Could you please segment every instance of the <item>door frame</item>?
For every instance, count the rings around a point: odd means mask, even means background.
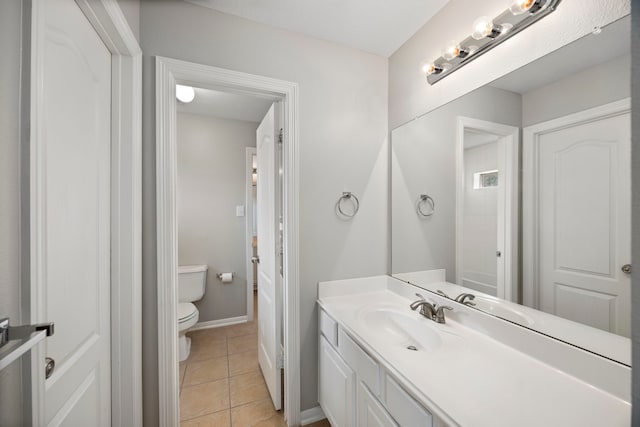
[[[504,269],[497,269],[498,279],[497,296],[510,301],[517,302],[518,296],[518,233],[519,219],[518,215],[519,201],[519,177],[518,173],[520,129],[516,127],[462,116],[458,116],[456,124],[456,282],[461,285],[462,276],[464,203],[464,133],[466,129],[470,129],[489,133],[499,136],[500,140],[504,140],[504,150],[499,150],[499,164],[504,164],[504,172],[501,181],[504,185],[503,190],[498,197],[504,197],[504,227],[498,227],[498,245],[502,245],[502,258],[504,262]],[[500,229],[504,230],[502,235]]]
[[[254,303],[254,292],[253,271],[254,263],[252,262],[253,252],[253,223],[254,219],[253,187],[253,182],[252,178],[253,172],[253,157],[257,152],[256,147],[247,147],[245,152],[246,170],[245,195],[245,255],[247,286],[247,322],[254,321],[254,315],[253,311]]]
[[[111,306],[111,420],[113,426],[142,426],[142,322],[141,265],[142,211],[141,206],[142,184],[142,51],[116,0],[74,0],[111,53],[112,61],[111,177]],[[46,255],[42,244],[45,233],[44,213],[46,208],[45,185],[42,172],[45,149],[44,136],[46,132],[42,113],[43,45],[44,31],[40,4],[43,0],[34,0],[31,4],[31,63],[30,92],[29,191],[29,205],[30,280],[29,297],[31,323],[48,322],[42,296],[45,291],[41,283]],[[31,379],[33,425],[44,425],[44,386],[35,374]],[[32,372],[37,373],[42,371],[41,351],[32,359]]]
[[[155,56],[156,113],[156,156],[158,320],[159,418],[161,427],[173,427],[179,424],[178,364],[177,349],[178,322],[177,317],[177,234],[176,193],[177,168],[176,147],[176,110],[175,87],[177,83],[212,89],[249,94],[282,102],[284,111],[284,278],[284,302],[283,306],[285,353],[285,418],[289,425],[300,425],[300,378],[299,249],[299,131],[298,126],[299,88],[297,83],[163,57]]]
[[[602,119],[627,113],[631,111],[631,99],[627,98],[599,106],[523,128],[523,216],[522,242],[523,254],[523,305],[538,309],[540,305],[539,274],[539,209],[540,205],[539,196],[539,190],[537,184],[539,168],[538,158],[539,154],[539,141],[541,135],[577,125],[584,124]]]

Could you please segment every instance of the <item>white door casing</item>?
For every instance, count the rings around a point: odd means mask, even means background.
[[[525,229],[524,246],[533,255],[531,259],[524,258],[526,303],[547,312],[604,330],[628,337],[630,333],[630,275],[621,271],[621,267],[630,262],[630,198],[630,114],[627,100],[610,104],[533,126],[525,129],[525,171],[526,183],[525,192],[528,208],[524,210]]]
[[[474,130],[499,136],[498,167],[500,174],[499,181],[498,204],[497,250],[501,256],[496,257],[497,269],[497,285],[496,292],[498,297],[517,302],[518,298],[518,229],[519,179],[518,175],[520,131],[517,127],[460,116],[457,120],[456,143],[456,280],[458,284],[462,285],[464,210],[465,187],[464,140],[465,130]]]
[[[175,129],[176,115],[175,82],[199,87],[250,94],[282,102],[284,136],[283,151],[283,216],[284,282],[282,287],[284,295],[284,373],[286,385],[284,389],[285,402],[284,417],[289,425],[300,425],[300,364],[299,261],[298,252],[299,208],[298,204],[299,190],[299,130],[298,121],[299,89],[296,83],[163,57],[156,57],[156,173],[158,284],[158,321],[159,417],[160,427],[173,426],[179,423],[179,407],[177,364],[177,301],[175,287],[177,279],[176,262],[177,258],[175,202],[176,158],[176,134]]]
[[[56,333],[32,360],[32,373],[43,372],[44,356],[57,356],[57,367],[46,385],[31,374],[32,425],[60,424],[130,426],[142,426],[141,319],[141,92],[142,52],[116,0],[34,0],[31,4],[31,81],[29,162],[30,244],[30,309],[32,322],[55,321]]]
[[[282,389],[280,367],[278,361],[280,357],[281,329],[279,323],[281,318],[282,306],[281,284],[279,268],[279,238],[280,198],[277,153],[278,124],[276,104],[272,104],[256,131],[257,159],[257,205],[258,259],[258,354],[259,364],[276,410],[281,409],[281,393]]]
[[[110,316],[110,214],[111,78],[111,54],[74,0],[49,0],[40,5],[38,18],[42,20],[41,61],[37,67],[41,84],[38,103],[40,127],[44,128],[35,158],[40,199],[35,201],[33,221],[37,222],[40,240],[34,242],[32,259],[38,261],[32,265],[32,312],[35,318],[56,322],[56,333],[46,341],[46,355],[56,360],[56,369],[45,385],[44,420],[45,425],[111,425]]]

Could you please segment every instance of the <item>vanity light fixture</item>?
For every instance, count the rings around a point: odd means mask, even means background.
[[[467,63],[511,37],[530,25],[554,11],[561,0],[514,0],[509,8],[493,19],[486,17],[480,17],[474,22],[471,35],[458,43],[451,41],[443,51],[441,56],[434,61],[422,66],[422,70],[426,77],[429,84],[435,83]]]

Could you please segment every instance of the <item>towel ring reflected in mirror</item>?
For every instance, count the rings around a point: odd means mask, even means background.
[[[419,215],[423,217],[428,217],[432,216],[435,212],[435,203],[434,199],[430,196],[426,194],[421,194],[416,202],[416,210]],[[424,210],[426,204],[428,206],[428,210]]]
[[[348,218],[352,218],[358,213],[360,205],[359,199],[355,195],[350,192],[343,192],[341,197],[338,200],[337,204],[337,208],[340,214]],[[342,205],[345,200],[349,200],[353,201],[354,207],[353,212],[350,213],[343,210]]]

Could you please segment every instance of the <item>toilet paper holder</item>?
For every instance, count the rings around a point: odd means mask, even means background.
[[[223,283],[232,281],[234,276],[235,276],[235,272],[232,272],[228,273],[217,273],[216,276],[219,280],[221,280]]]

